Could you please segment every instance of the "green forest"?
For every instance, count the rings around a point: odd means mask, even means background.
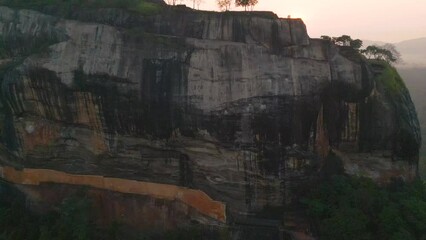
[[[150,14],[158,12],[160,9],[159,5],[143,0],[0,0],[0,5],[5,6],[16,8],[24,8],[38,10],[42,8],[49,7],[53,7],[57,8],[64,14],[71,10],[75,7],[84,8],[119,8],[137,12],[141,14]]]
[[[370,179],[353,177],[341,175],[335,175],[322,183],[309,194],[310,196],[303,201],[307,208],[307,214],[312,221],[312,225],[316,233],[321,239],[334,240],[366,240],[370,239],[393,240],[407,240],[426,239],[426,187],[424,182],[420,180],[408,184],[401,181],[396,180],[386,187],[380,187],[374,183]]]
[[[379,185],[369,178],[348,175],[344,173],[344,167],[340,158],[331,151],[327,158],[318,184],[310,185],[309,189],[301,202],[306,214],[306,218],[310,220],[312,233],[319,239],[332,240],[415,240],[426,239],[426,182],[419,178],[411,182],[407,182],[400,178],[392,178],[390,182]]]
[[[109,240],[129,239],[134,240],[156,240],[160,239],[169,240],[176,240],[203,239],[206,234],[206,230],[200,226],[194,226],[166,231],[160,231],[156,230],[140,232],[136,232],[126,229],[120,221],[114,221],[110,225],[102,227],[95,223],[96,220],[93,211],[93,203],[91,199],[87,194],[86,189],[82,188],[74,194],[64,199],[61,203],[47,211],[39,212],[29,208],[28,202],[23,194],[11,184],[0,180],[0,240],[92,240],[96,239]],[[228,239],[227,232],[216,231],[212,232],[210,230],[211,239]]]
[[[369,179],[339,175],[334,175],[323,180],[319,186],[311,188],[301,203],[310,221],[313,232],[319,239],[336,240],[367,240],[371,239],[392,240],[413,240],[426,238],[426,186],[424,182],[419,180],[412,183],[406,183],[396,180],[385,187],[380,187]],[[60,240],[121,239],[124,230],[119,222],[113,223],[105,229],[100,229],[95,223],[91,211],[91,201],[85,196],[84,191],[77,195],[67,198],[53,210],[42,214],[37,214],[29,210],[22,195],[15,189],[8,184],[3,182],[0,187],[0,240],[39,240],[56,239]],[[206,230],[196,227],[186,228],[163,233],[147,232],[136,235],[130,239],[203,239]],[[214,239],[229,239],[229,235],[225,232],[216,232]]]

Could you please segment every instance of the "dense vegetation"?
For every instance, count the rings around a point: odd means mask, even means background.
[[[56,211],[52,211],[46,214],[38,215],[28,210],[25,204],[24,197],[12,187],[5,183],[0,182],[0,240],[49,240],[53,239],[64,240],[79,240],[92,239],[95,232],[93,225],[90,220],[90,201],[86,198],[77,196],[64,200],[60,205]]]
[[[332,37],[325,35],[321,35],[321,39],[332,42],[332,43],[342,47],[349,47],[356,51],[360,53],[366,58],[372,60],[377,60],[384,61],[388,63],[397,63],[402,62],[401,55],[393,44],[385,44],[382,46],[375,46],[377,45],[368,46],[364,49],[360,49],[363,45],[363,41],[359,39],[352,39],[352,37],[348,35],[343,35],[339,37]]]
[[[369,46],[365,49],[361,50],[361,54],[362,52],[368,59],[372,59],[383,60],[389,63],[393,63],[400,62],[401,60],[401,55],[396,49],[394,45],[390,44],[386,44],[382,46],[374,46],[376,45]]]
[[[38,10],[44,7],[50,6],[54,6],[59,8],[59,10],[65,13],[71,10],[75,7],[102,8],[119,8],[137,12],[143,14],[150,14],[158,12],[161,8],[156,4],[152,3],[145,0],[0,0],[0,5],[12,7],[17,8],[25,8]]]
[[[406,184],[401,181],[395,181],[386,188],[382,188],[373,183],[370,179],[349,177],[341,175],[335,175],[322,183],[310,193],[310,195],[304,202],[308,209],[308,214],[314,227],[315,232],[321,239],[334,240],[361,240],[366,239],[397,240],[426,239],[426,185],[420,180],[410,184]]]
[[[0,180],[0,240],[92,240],[96,239],[109,240],[127,239],[142,240],[184,240],[213,239],[222,240],[229,239],[229,232],[225,229],[206,228],[200,225],[196,225],[168,231],[160,231],[156,230],[140,232],[135,232],[125,228],[118,220],[108,226],[100,227],[95,223],[96,209],[87,191],[83,188],[78,191],[73,195],[63,200],[59,205],[55,205],[49,212],[36,213],[28,208],[28,203],[24,195],[14,187],[8,183]]]
[[[352,37],[348,35],[343,35],[339,37],[331,37],[326,35],[322,35],[321,38],[321,39],[330,41],[335,44],[341,46],[349,46],[353,48],[354,49],[359,50],[363,45],[363,44],[362,40],[358,39],[352,39]]]

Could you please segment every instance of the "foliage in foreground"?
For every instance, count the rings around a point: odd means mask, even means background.
[[[0,0],[0,6],[7,6],[17,8],[23,8],[39,10],[40,9],[47,6],[54,6],[59,8],[59,10],[65,13],[69,11],[74,7],[102,8],[119,8],[137,12],[143,14],[150,14],[158,12],[160,8],[157,4],[151,3],[144,0]]]
[[[426,187],[425,183],[419,180],[411,184],[407,184],[397,180],[385,188],[380,188],[369,179],[348,177],[348,176],[337,175],[323,183],[311,193],[309,197],[303,201],[307,206],[308,212],[315,231],[321,239],[334,240],[361,240],[365,239],[398,240],[405,240],[426,239]]]
[[[94,230],[93,225],[90,220],[90,203],[87,198],[73,197],[64,200],[60,205],[57,211],[52,211],[46,214],[38,215],[28,210],[22,197],[4,183],[0,183],[0,240],[49,240],[53,239],[62,240],[84,240],[93,239]],[[5,199],[5,194],[13,196]]]
[[[84,189],[65,199],[53,210],[49,212],[41,214],[37,214],[30,210],[26,204],[25,196],[16,189],[7,183],[0,180],[0,240],[93,240],[97,239],[108,240],[128,239],[141,240],[181,240],[216,239],[220,240],[225,239],[229,239],[229,232],[225,229],[205,228],[201,225],[189,226],[167,231],[159,231],[159,229],[154,229],[149,231],[137,232],[128,229],[119,221],[115,221],[111,224],[103,228],[99,227],[95,222],[95,216],[99,217],[94,212],[94,206]]]

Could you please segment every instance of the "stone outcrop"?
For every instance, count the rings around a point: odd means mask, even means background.
[[[0,7],[0,35],[2,39],[1,86],[2,164],[30,171],[34,169],[49,169],[76,175],[94,175],[110,178],[179,186],[186,189],[195,189],[226,205],[228,222],[233,217],[259,214],[267,206],[282,206],[297,201],[299,188],[320,172],[329,150],[334,149],[342,156],[345,167],[351,174],[363,174],[362,165],[368,168],[368,156],[374,156],[374,164],[382,162],[387,167],[374,173],[382,183],[396,176],[409,180],[416,176],[420,135],[416,112],[404,84],[396,86],[383,84],[390,66],[374,67],[351,49],[336,46],[327,41],[310,38],[301,19],[281,19],[270,13],[226,13],[204,12],[170,8],[158,15],[146,16],[115,9],[78,9],[66,19],[57,17],[52,9],[45,9],[45,13]],[[360,157],[367,163],[353,167]],[[67,184],[59,177],[56,183]]]

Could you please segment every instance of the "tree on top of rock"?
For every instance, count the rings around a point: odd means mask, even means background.
[[[354,39],[356,40],[352,40],[350,43],[350,46],[355,49],[358,50],[362,47],[363,43],[363,41],[359,39]]]
[[[339,37],[333,37],[332,40],[335,44],[342,46],[350,46],[350,41],[351,43],[352,39],[349,35],[343,35]]]
[[[358,39],[353,39],[348,35],[343,35],[339,37],[333,37],[332,40],[335,44],[342,46],[349,46],[357,50],[361,48],[363,44],[362,40]]]
[[[231,5],[231,0],[217,0],[217,4],[218,4],[220,10],[224,11],[228,11],[230,9]]]
[[[376,45],[369,46],[365,49],[361,50],[361,53],[365,55],[368,59],[372,59],[381,60],[385,61],[389,63],[394,63],[401,62],[401,55],[396,49],[394,45],[390,44],[386,44],[382,46],[374,46]]]
[[[247,12],[247,10],[248,6],[249,7],[253,8],[258,2],[258,0],[235,0],[235,4],[237,7],[242,6],[244,7]]]
[[[332,38],[331,37],[326,35],[322,35],[320,38],[324,40],[331,41],[332,41]]]
[[[356,50],[359,51],[359,50],[363,45],[363,41],[359,39],[352,39],[351,36],[347,35],[343,35],[339,37],[331,37],[326,35],[322,35],[320,38],[324,40],[330,41],[335,44],[339,46],[344,46],[351,47]]]

